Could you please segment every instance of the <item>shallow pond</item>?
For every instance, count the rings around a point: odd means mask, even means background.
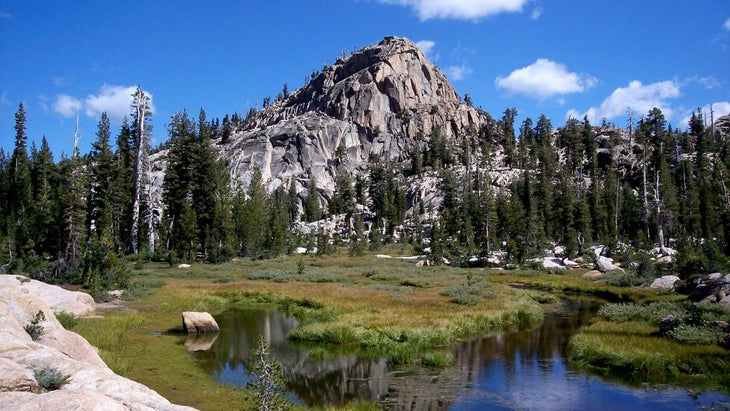
[[[194,354],[219,383],[245,385],[251,380],[247,371],[254,361],[251,352],[256,346],[259,336],[263,335],[269,344],[273,355],[281,365],[289,396],[296,402],[311,405],[341,405],[355,399],[375,400],[387,409],[430,410],[625,410],[633,409],[652,410],[730,409],[730,396],[712,391],[700,392],[668,386],[631,386],[617,382],[610,382],[570,368],[563,357],[568,339],[595,314],[596,302],[576,300],[563,303],[563,309],[547,315],[542,326],[531,331],[500,334],[463,343],[452,348],[455,361],[452,367],[438,372],[421,367],[399,368],[389,366],[383,358],[365,358],[350,354],[336,354],[292,346],[286,339],[287,333],[298,326],[297,321],[273,309],[231,310],[216,318],[222,330],[215,340],[187,342],[191,349],[211,348]]]

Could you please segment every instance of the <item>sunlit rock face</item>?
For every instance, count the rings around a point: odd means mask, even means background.
[[[369,160],[400,162],[409,161],[415,145],[424,146],[432,131],[437,128],[441,135],[452,140],[468,132],[475,133],[487,120],[486,114],[465,104],[441,71],[429,61],[414,43],[405,38],[387,37],[379,43],[362,49],[326,68],[303,87],[282,100],[267,107],[242,129],[235,132],[227,145],[219,145],[221,156],[228,162],[231,176],[248,186],[254,166],[260,170],[269,190],[294,180],[303,196],[310,180],[315,178],[325,200],[332,196],[336,167],[342,167],[351,174],[365,173]]]
[[[162,410],[177,411],[194,410],[189,407],[174,405],[154,391],[143,385],[115,374],[102,360],[96,350],[81,336],[64,328],[54,315],[69,309],[81,316],[94,313],[93,300],[79,295],[84,293],[66,291],[56,286],[35,283],[25,277],[2,275],[0,279],[0,410],[50,410],[63,409],[86,410]],[[36,373],[45,369],[53,370],[68,378],[67,383],[56,390],[48,387]],[[25,328],[34,321],[39,328],[35,341]]]

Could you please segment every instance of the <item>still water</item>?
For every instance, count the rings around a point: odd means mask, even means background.
[[[322,406],[343,404],[356,399],[377,401],[384,409],[415,410],[680,410],[704,409],[721,410],[730,409],[730,396],[718,392],[689,390],[669,386],[629,385],[607,381],[570,368],[564,357],[567,340],[596,313],[596,302],[575,300],[563,303],[563,309],[546,316],[543,326],[530,331],[500,334],[463,343],[451,349],[455,359],[453,367],[437,372],[419,367],[406,369],[390,367],[382,358],[366,358],[344,353],[317,355],[289,344],[286,338],[287,333],[298,326],[297,320],[272,309],[230,310],[216,318],[222,330],[215,340],[188,342],[189,347],[199,344],[197,349],[210,348],[194,354],[219,383],[245,385],[251,380],[247,371],[254,361],[251,352],[262,334],[269,344],[273,355],[281,365],[289,396],[297,403]]]

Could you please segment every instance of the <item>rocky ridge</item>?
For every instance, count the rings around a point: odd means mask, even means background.
[[[87,314],[94,313],[94,299],[79,296],[84,293],[68,291],[19,276],[0,275],[0,365],[0,409],[11,410],[164,410],[174,411],[193,410],[192,408],[173,404],[146,386],[115,374],[102,360],[95,349],[81,336],[65,329],[54,315],[62,311]],[[68,382],[57,389],[48,389],[34,373],[44,369],[55,370],[62,376],[68,376]],[[24,328],[36,318],[38,311],[43,313],[37,325],[43,330],[35,341]]]
[[[238,130],[231,136],[230,143],[220,146],[220,155],[228,162],[232,178],[241,180],[245,188],[250,180],[253,167],[259,167],[270,191],[294,178],[298,192],[305,191],[310,179],[315,178],[326,200],[333,191],[337,165],[352,174],[364,172],[372,155],[382,161],[404,162],[409,159],[415,145],[425,144],[424,138],[437,128],[446,139],[454,139],[470,130],[474,132],[489,120],[484,112],[462,102],[461,98],[440,70],[430,62],[413,42],[405,38],[387,37],[377,44],[366,47],[326,68],[301,89],[262,110],[243,130]],[[337,148],[344,147],[344,158],[337,158]]]

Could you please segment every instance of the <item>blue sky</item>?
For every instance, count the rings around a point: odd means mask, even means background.
[[[692,109],[713,105],[716,116],[730,113],[730,4],[727,0],[659,1],[434,0],[192,1],[70,1],[0,0],[0,146],[9,154],[14,143],[14,115],[20,102],[25,104],[29,137],[38,143],[45,134],[56,157],[71,152],[76,111],[79,115],[82,152],[93,142],[101,110],[110,113],[114,137],[118,132],[121,117],[129,112],[129,94],[140,84],[152,97],[155,144],[167,139],[165,127],[173,113],[186,109],[196,117],[201,106],[211,118],[257,106],[265,96],[275,96],[287,82],[290,91],[302,86],[307,75],[340,56],[394,34],[417,42],[431,60],[445,72],[460,95],[470,94],[474,103],[499,118],[506,107],[518,108],[518,122],[546,114],[555,126],[563,125],[568,115],[588,115],[595,124],[605,118],[621,127],[627,124],[626,108],[630,106],[638,117],[657,105],[674,127],[686,128],[686,119]]]

